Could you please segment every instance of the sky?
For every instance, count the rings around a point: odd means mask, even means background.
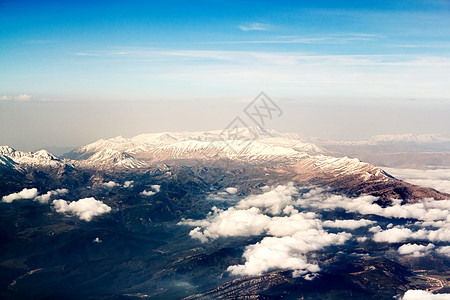
[[[403,133],[447,133],[450,123],[446,117],[450,111],[450,0],[369,1],[121,1],[42,1],[0,0],[0,144],[8,144],[26,150],[46,146],[78,146],[99,138],[171,130],[223,129],[262,90],[283,107],[284,117],[271,125],[278,129],[326,138],[349,139],[366,138],[374,134]]]

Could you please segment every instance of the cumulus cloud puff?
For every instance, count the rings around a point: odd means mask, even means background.
[[[298,190],[291,184],[263,188],[264,193],[246,197],[234,206],[224,210],[214,207],[204,220],[184,220],[178,224],[190,225],[195,227],[190,233],[190,237],[206,242],[220,237],[269,235],[256,244],[247,246],[243,256],[245,264],[231,266],[227,269],[232,275],[258,275],[274,269],[293,269],[296,276],[318,272],[320,269],[318,265],[307,261],[306,253],[322,249],[327,246],[342,244],[352,236],[349,232],[329,233],[323,229],[322,222],[314,212],[300,212],[293,207],[294,201],[293,196],[298,194]],[[308,276],[311,280],[314,276]]]
[[[374,221],[365,219],[361,219],[359,220],[336,220],[332,221],[328,220],[323,222],[324,227],[343,228],[352,230],[358,228],[368,226],[377,222]]]
[[[36,197],[34,200],[39,202],[42,204],[47,204],[50,200],[53,196],[54,197],[67,194],[69,190],[65,189],[55,189],[57,190],[48,191],[47,193]]]
[[[292,236],[274,237],[265,237],[261,242],[247,247],[243,255],[246,261],[243,265],[236,265],[228,267],[228,271],[235,275],[259,275],[265,272],[275,269],[294,269],[296,275],[304,274],[308,272],[314,273],[320,271],[319,265],[308,263],[305,254],[310,251],[319,250],[327,246],[344,244],[351,236],[351,234],[343,232],[336,234],[331,234],[318,229],[298,232]]]
[[[125,181],[123,187],[126,188],[132,188],[134,185],[134,181],[132,180],[130,181]]]
[[[153,189],[156,193],[160,192],[160,187],[162,186],[158,185],[151,185],[152,191]]]
[[[417,230],[412,230],[404,226],[396,226],[392,228],[385,230],[381,230],[375,233],[373,237],[373,241],[380,242],[397,243],[404,242],[408,240],[426,240],[436,242],[450,242],[450,227],[448,223],[443,227],[436,230],[421,229]]]
[[[151,196],[155,194],[156,194],[156,192],[149,190],[145,190],[140,193],[140,194],[144,196]]]
[[[225,192],[226,192],[231,195],[233,195],[237,193],[238,189],[234,187],[227,187],[229,188],[225,188]]]
[[[409,290],[399,299],[402,300],[446,300],[450,299],[450,294],[433,294],[429,292],[422,290]]]
[[[52,204],[54,205],[55,210],[59,213],[65,213],[72,214],[78,216],[82,220],[91,221],[93,217],[108,213],[111,211],[111,207],[110,207],[102,202],[91,197],[92,198],[87,198],[81,199],[77,201],[69,202],[61,199],[57,200],[53,200]]]
[[[103,183],[104,186],[108,188],[112,188],[118,186],[119,186],[119,184],[113,181],[111,181]]]
[[[2,197],[2,202],[9,203],[10,203],[16,200],[27,199],[32,199],[38,196],[38,191],[36,188],[32,188],[30,189],[24,188],[22,191],[15,193],[10,194]]]
[[[292,196],[298,194],[298,191],[295,187],[293,183],[290,183],[286,185],[280,185],[262,194],[256,195],[251,195],[244,199],[239,202],[236,207],[239,209],[246,209],[252,207],[257,207],[261,209],[266,213],[270,213],[273,215],[277,215],[281,213],[283,209],[287,206],[292,204]]]
[[[262,188],[263,193],[246,197],[233,206],[226,209],[213,208],[204,220],[184,220],[178,223],[194,227],[189,234],[193,238],[206,242],[223,237],[248,236],[263,236],[260,242],[247,246],[243,255],[245,263],[229,267],[228,271],[235,275],[257,275],[275,269],[293,269],[298,276],[314,274],[319,269],[317,264],[308,261],[306,254],[330,246],[343,244],[353,236],[349,232],[329,233],[325,228],[339,228],[350,230],[370,226],[368,232],[373,234],[372,239],[377,242],[402,243],[412,240],[430,241],[428,245],[412,244],[403,245],[398,250],[399,254],[421,256],[431,252],[435,246],[432,242],[450,242],[450,200],[441,200],[425,199],[422,203],[401,204],[401,200],[393,200],[392,206],[382,207],[375,203],[379,198],[365,195],[353,198],[332,194],[322,188],[314,188],[302,194],[293,184],[289,184]],[[407,224],[394,226],[392,223],[383,228],[370,219],[338,220],[321,220],[318,212],[343,208],[346,212],[407,220]],[[366,242],[368,236],[357,237],[357,242]],[[439,253],[446,255],[448,249],[442,248]],[[413,224],[410,219],[418,220]]]
[[[406,228],[401,226],[397,226],[386,230],[382,230],[374,234],[373,239],[374,241],[379,242],[398,243],[403,242],[410,239],[426,239],[426,230],[422,229],[415,232],[408,228]]]
[[[442,246],[438,248],[437,248],[436,252],[440,254],[445,255],[450,257],[450,246]]]
[[[151,185],[151,190],[145,190],[140,193],[141,195],[146,196],[151,196],[159,192],[160,192],[160,185]]]
[[[408,243],[408,244],[403,245],[398,249],[398,253],[402,255],[411,255],[415,257],[419,257],[424,256],[428,254],[435,248],[434,244],[430,243],[428,245],[412,244]]]
[[[389,218],[408,218],[426,221],[446,220],[450,213],[450,200],[442,200],[436,201],[432,199],[424,199],[424,201],[419,203],[412,203],[401,205],[401,200],[394,200],[392,205],[384,208],[373,202],[379,199],[373,196],[362,196],[354,198],[349,198],[344,196],[329,194],[323,189],[317,188],[306,193],[298,199],[297,204],[302,207],[310,207],[327,210],[332,210],[338,208],[342,208],[348,212],[359,213],[365,215],[377,215]]]

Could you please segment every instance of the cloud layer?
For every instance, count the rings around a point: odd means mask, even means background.
[[[434,169],[430,170],[410,169],[386,168],[384,169],[392,175],[407,182],[421,186],[427,187],[431,187],[441,192],[450,193],[450,169]]]
[[[323,229],[322,223],[314,212],[300,212],[293,207],[294,201],[293,196],[298,195],[298,191],[293,184],[289,184],[263,188],[264,193],[246,197],[234,206],[225,210],[214,207],[204,220],[184,220],[178,224],[187,225],[196,227],[188,234],[193,238],[206,242],[222,237],[251,236],[266,235],[260,242],[247,246],[243,254],[245,264],[229,266],[227,270],[234,275],[258,275],[274,269],[293,269],[295,277],[320,271],[318,264],[308,262],[306,254],[312,251],[316,251],[332,245],[340,245],[351,238],[351,234],[346,232],[330,233]],[[341,222],[332,222],[327,224],[336,227],[349,227],[354,228],[371,224],[369,220],[340,220]]]
[[[422,290],[409,290],[399,299],[402,300],[447,300],[450,298],[450,294],[433,294],[429,292]]]
[[[414,240],[424,241],[420,243],[411,243],[400,245],[397,251],[401,255],[423,256],[433,253],[440,255],[449,255],[450,251],[447,246],[441,246],[437,243],[445,243],[450,241],[450,200],[440,200],[426,199],[422,202],[401,205],[401,201],[393,200],[392,206],[382,207],[375,203],[378,198],[371,196],[363,196],[352,198],[331,193],[321,188],[313,188],[301,192],[291,183],[288,184],[262,188],[262,193],[248,196],[227,209],[213,208],[204,220],[182,220],[179,224],[194,227],[188,235],[204,243],[220,238],[234,237],[261,236],[261,240],[257,243],[246,247],[243,256],[245,262],[239,265],[229,266],[227,270],[234,275],[258,275],[274,269],[294,269],[294,275],[312,278],[320,269],[319,265],[308,261],[307,253],[320,250],[330,246],[342,245],[354,236],[345,230],[357,230],[355,240],[361,243],[370,239],[376,242],[395,243],[404,243]],[[391,223],[382,227],[376,221],[365,218],[343,219],[322,220],[322,212],[335,210],[342,209],[347,213],[391,219],[403,220],[404,224],[395,226]],[[326,228],[333,228],[332,234]],[[364,230],[360,228],[373,226]]]

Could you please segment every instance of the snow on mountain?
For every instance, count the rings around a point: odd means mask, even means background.
[[[290,133],[282,133],[272,130],[267,130],[255,127],[242,128],[237,132],[233,132],[227,133],[219,130],[215,131],[183,132],[170,132],[143,134],[130,138],[118,137],[106,140],[100,140],[75,150],[74,153],[80,157],[86,157],[86,154],[90,154],[109,149],[134,155],[146,153],[147,158],[151,153],[160,156],[173,156],[180,159],[182,155],[195,152],[202,153],[209,156],[231,157],[236,157],[236,152],[240,153],[245,156],[268,156],[280,155],[281,151],[287,155],[291,155],[295,152],[320,153],[324,152],[324,149],[300,137],[299,135]],[[231,144],[230,141],[240,145],[227,148]]]
[[[139,160],[127,153],[121,152],[116,150],[106,149],[98,152],[93,155],[88,159],[76,162],[76,164],[87,167],[106,168],[125,168],[132,169],[145,167],[147,164]]]
[[[166,146],[156,147],[145,153],[141,154],[141,157],[154,161],[158,161],[172,159],[218,159],[222,158],[239,159],[243,159],[247,160],[252,159],[276,159],[282,157],[290,157],[299,154],[296,150],[290,148],[284,147],[273,146],[255,141],[249,142],[237,140],[219,141],[208,142],[204,141],[194,141],[190,140],[177,143]]]
[[[363,162],[356,158],[352,159],[347,157],[334,157],[322,155],[317,155],[315,156],[308,156],[300,160],[297,164],[297,170],[304,174],[310,173],[313,174],[317,174],[317,172],[322,172],[328,176],[337,178],[342,176],[357,175],[364,181],[371,179],[377,178],[383,181],[387,181],[390,176],[383,170],[370,164]]]
[[[426,144],[433,144],[450,142],[450,138],[445,137],[440,134],[430,134],[416,135],[409,133],[405,134],[389,135],[377,135],[372,137],[367,140],[357,141],[321,141],[320,144],[325,146],[330,145],[356,146],[365,146],[386,144],[395,143],[410,143],[423,145]]]
[[[4,163],[12,161],[16,164],[22,165],[33,166],[59,167],[65,164],[62,160],[45,150],[41,150],[34,152],[25,152],[16,150],[11,147],[7,146],[0,146],[0,155],[4,158],[0,160],[4,162]]]
[[[16,162],[9,157],[4,155],[0,154],[0,167],[3,168],[15,168],[17,164]]]
[[[404,142],[421,144],[428,143],[433,143],[446,142],[450,141],[450,139],[446,138],[439,134],[431,134],[415,135],[408,133],[409,134],[387,135],[376,135],[369,140],[376,143],[379,142]]]

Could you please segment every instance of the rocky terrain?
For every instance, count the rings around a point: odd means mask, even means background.
[[[0,147],[0,297],[6,299],[105,299],[182,299],[360,299],[391,299],[407,290],[433,288],[422,277],[449,274],[448,246],[449,238],[448,223],[449,195],[398,180],[379,168],[356,159],[333,156],[326,150],[297,135],[249,128],[238,141],[221,136],[222,132],[168,133],[143,135],[129,139],[121,137],[94,142],[58,158],[46,151],[24,152],[6,146]],[[273,251],[273,257],[287,257],[278,263],[275,258],[261,270],[249,266],[263,266],[260,254]],[[445,285],[438,290],[445,292]]]

